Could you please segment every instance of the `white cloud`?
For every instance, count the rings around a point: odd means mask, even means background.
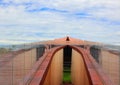
[[[120,31],[119,31],[115,33],[116,35],[120,36]]]
[[[9,43],[7,42],[13,43],[9,41],[11,39],[15,40],[18,39],[18,42],[15,43],[19,43],[19,39],[20,40],[23,40],[23,36],[25,40],[31,41],[54,38],[61,37],[68,35],[72,35],[72,36],[84,39],[98,41],[107,42],[111,42],[116,40],[117,38],[118,42],[120,40],[119,35],[120,37],[119,33],[120,32],[116,33],[115,32],[119,31],[120,25],[120,16],[119,18],[120,12],[120,1],[118,0],[96,0],[98,1],[92,0],[33,0],[3,0],[5,3],[9,3],[9,5],[4,7],[4,5],[0,4],[0,32],[1,36],[0,37],[3,41],[0,41],[0,43],[4,42]],[[43,8],[49,8],[44,10],[39,10]],[[24,4],[27,3],[32,3],[28,5]],[[33,10],[30,13],[29,10]],[[8,40],[8,41],[5,40],[9,39]],[[20,42],[24,42],[22,41],[20,41]],[[38,33],[39,35],[36,34]],[[113,38],[110,37],[112,36]]]
[[[0,40],[0,44],[10,44],[8,45],[13,44],[23,44],[27,42],[24,41],[17,41],[13,40],[15,41],[7,40]]]

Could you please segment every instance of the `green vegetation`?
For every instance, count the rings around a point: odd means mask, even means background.
[[[71,83],[71,73],[70,69],[66,68],[68,69],[64,69],[63,74],[63,83]]]
[[[4,54],[10,52],[12,50],[10,49],[4,48],[0,48],[0,54]]]
[[[67,83],[71,83],[71,79],[70,72],[64,72],[63,77],[63,82]]]

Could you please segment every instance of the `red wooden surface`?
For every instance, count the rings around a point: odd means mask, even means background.
[[[77,51],[81,54],[84,61],[85,67],[87,72],[88,78],[89,76],[89,81],[91,85],[113,85],[111,81],[109,79],[104,73],[97,63],[96,62],[91,56],[87,50],[74,46],[69,46],[71,47]],[[39,67],[35,73],[29,84],[30,85],[42,85],[46,76],[47,72],[48,72],[48,68],[51,62],[53,55],[59,50],[65,47],[66,46],[61,46],[53,48],[47,53],[47,54],[45,58],[42,63],[41,63]]]

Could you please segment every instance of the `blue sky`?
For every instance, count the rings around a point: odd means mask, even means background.
[[[32,42],[37,41],[48,40],[56,38],[64,37],[68,35],[75,38],[80,38],[78,39],[93,41],[106,43],[113,44],[120,44],[120,0],[0,0],[0,44],[18,44]]]

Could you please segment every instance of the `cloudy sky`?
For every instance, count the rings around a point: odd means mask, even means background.
[[[84,40],[87,40],[100,42],[112,44],[120,44],[120,0],[0,0],[0,44],[17,44],[31,42],[37,41],[48,40],[56,38],[64,37],[68,35],[72,37],[77,38]]]

